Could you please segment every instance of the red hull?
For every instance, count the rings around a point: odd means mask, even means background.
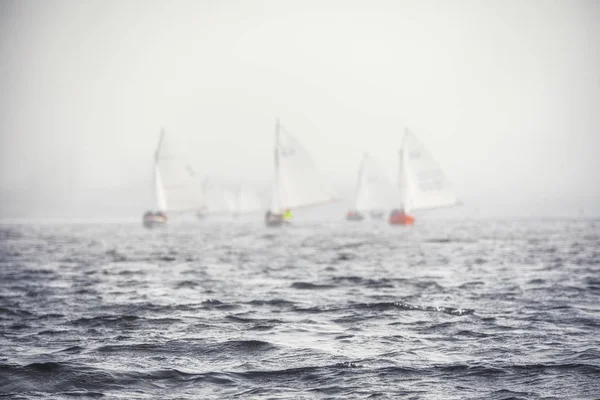
[[[364,215],[361,214],[361,213],[354,211],[348,211],[346,215],[346,219],[349,221],[360,221],[364,220]]]
[[[390,224],[395,225],[410,225],[414,224],[415,220],[415,218],[409,215],[405,214],[397,214],[395,215],[391,215],[389,221]]]

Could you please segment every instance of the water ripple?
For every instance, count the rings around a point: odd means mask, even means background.
[[[161,231],[147,231],[136,225],[0,225],[0,397],[13,399],[128,398],[196,399],[201,398],[319,398],[510,399],[596,398],[600,392],[600,309],[597,302],[600,291],[600,240],[595,221],[573,220],[423,222],[411,229],[395,229],[386,225],[356,224],[302,225],[275,231],[250,223],[220,224],[208,221],[195,224],[174,224]]]

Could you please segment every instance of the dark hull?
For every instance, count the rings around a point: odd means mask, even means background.
[[[167,217],[164,213],[160,212],[155,213],[150,211],[144,214],[142,223],[145,228],[151,229],[165,226],[167,221]]]
[[[264,220],[267,227],[279,227],[287,225],[289,225],[292,223],[289,221],[287,221],[282,218],[278,217],[271,217]]]
[[[371,212],[370,214],[370,218],[376,220],[382,220],[384,217],[384,213],[382,212]]]
[[[364,220],[364,216],[359,214],[355,214],[351,215],[346,215],[347,222],[348,221],[359,222]]]
[[[148,229],[159,228],[166,226],[166,221],[150,219],[144,219],[143,222],[143,226]]]
[[[265,222],[267,227],[279,227],[285,225],[283,224],[287,224],[282,220],[270,220]]]

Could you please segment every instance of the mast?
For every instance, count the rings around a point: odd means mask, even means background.
[[[203,208],[201,211],[205,213],[208,211],[208,190],[209,176],[205,176],[201,184],[201,191],[203,202]]]
[[[156,203],[158,211],[166,211],[166,202],[162,185],[162,180],[160,175],[159,166],[160,151],[162,143],[164,138],[165,132],[164,127],[161,127],[161,129],[157,146],[154,157],[154,187]]]
[[[243,183],[239,185],[237,192],[235,208],[234,214],[239,215],[241,215],[242,211],[243,197]]]
[[[355,201],[355,210],[359,212],[359,203],[361,196],[365,197],[368,196],[368,192],[366,192],[368,189],[365,180],[365,168],[368,156],[368,154],[364,152],[363,158],[360,165],[357,184],[356,190]]]
[[[280,194],[280,186],[279,188],[280,181],[279,158],[280,127],[280,123],[279,118],[276,118],[275,129],[275,136],[274,159],[274,177],[272,198],[271,211],[272,213],[277,214],[281,213]]]
[[[409,190],[408,167],[408,155],[406,150],[407,144],[407,140],[409,133],[408,128],[405,128],[404,136],[403,137],[399,156],[400,158],[399,185],[402,190],[401,195],[401,205],[405,212],[408,212],[408,205],[410,193]]]
[[[161,148],[161,144],[162,144],[165,132],[164,127],[161,127],[159,138],[157,145],[157,147],[155,153],[155,165],[158,164],[160,148]]]
[[[204,179],[202,182],[201,187],[203,198],[206,199],[207,197],[208,191],[208,187],[209,177],[207,176],[206,175]]]

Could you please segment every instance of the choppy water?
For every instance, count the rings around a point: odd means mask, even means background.
[[[421,222],[412,228],[392,227],[382,223],[307,225],[278,230],[257,224],[208,222],[170,227],[162,231],[147,231],[137,225],[0,225],[0,394],[10,398],[71,398],[75,396],[117,398],[270,398],[557,399],[600,398],[600,220],[513,221]]]

